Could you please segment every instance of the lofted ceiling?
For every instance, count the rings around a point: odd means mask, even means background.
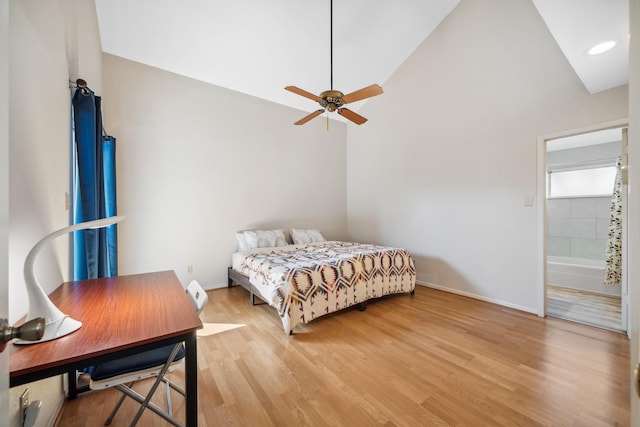
[[[563,53],[589,92],[593,94],[628,83],[629,43],[629,0],[532,0]],[[590,48],[605,41],[613,41],[618,42],[614,48],[602,54],[592,56],[587,53]]]
[[[314,102],[284,90],[286,85],[294,85],[316,94],[330,88],[330,0],[192,0],[184,3],[171,0],[95,0],[102,44],[104,52],[243,93],[309,112],[319,108]],[[382,85],[458,4],[460,0],[335,0],[333,7],[333,74],[334,88],[346,94],[374,83]],[[589,92],[594,93],[628,83],[628,0],[532,0],[557,43]],[[611,39],[619,40],[619,45],[607,53],[592,57],[585,53],[594,43]],[[364,101],[349,106],[356,112]]]

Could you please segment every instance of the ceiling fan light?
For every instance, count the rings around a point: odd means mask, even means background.
[[[330,112],[335,112],[349,120],[359,125],[365,123],[367,119],[348,109],[341,107],[345,104],[366,99],[383,93],[382,89],[379,85],[374,84],[345,95],[341,92],[333,89],[333,1],[330,0],[330,55],[331,59],[330,64],[330,77],[331,89],[323,92],[318,96],[294,86],[286,86],[284,89],[318,102],[322,108],[306,116],[294,123],[294,125],[302,125],[325,111]]]
[[[613,40],[609,40],[609,41],[602,42],[597,44],[590,48],[587,52],[587,54],[592,56],[601,54],[608,51],[612,49],[617,45],[617,41]]]

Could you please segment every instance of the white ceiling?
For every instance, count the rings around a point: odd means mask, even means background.
[[[592,94],[628,83],[629,39],[629,7],[628,0],[532,0],[550,31],[569,62],[587,89]],[[613,49],[600,55],[590,56],[586,52],[596,44],[611,40],[619,42]]]
[[[284,90],[286,85],[293,85],[316,94],[330,88],[330,61],[329,0],[193,0],[180,2],[173,0],[95,0],[102,43],[104,52],[305,111],[313,111],[318,107],[313,101]],[[334,88],[346,94],[374,83],[382,85],[455,7],[461,0],[336,0],[333,6]],[[628,0],[532,0],[550,31],[587,89],[592,93],[628,83]],[[594,43],[616,38],[622,43],[609,52],[597,57],[590,57],[584,54]],[[348,106],[356,111],[364,101]]]

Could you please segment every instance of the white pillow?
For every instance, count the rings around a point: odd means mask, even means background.
[[[238,238],[239,246],[239,251],[255,248],[271,247],[286,246],[287,244],[283,229],[277,230],[250,230],[242,232],[245,245],[241,245],[242,238]]]
[[[237,233],[236,231],[236,236],[238,243],[238,251],[244,251],[248,249],[249,249],[248,243],[247,243],[244,231],[238,231]]]
[[[319,242],[327,241],[318,229],[291,229],[290,232],[291,237],[294,244],[301,244]]]

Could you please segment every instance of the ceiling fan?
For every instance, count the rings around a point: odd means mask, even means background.
[[[346,108],[343,108],[343,105],[361,100],[382,94],[383,90],[379,85],[375,84],[368,86],[346,95],[339,91],[333,89],[333,0],[330,0],[330,77],[331,89],[324,91],[318,96],[295,86],[288,86],[284,89],[318,102],[322,108],[311,113],[294,123],[296,125],[302,125],[326,111],[332,112],[337,111],[337,113],[349,120],[359,125],[367,122],[366,118]]]

